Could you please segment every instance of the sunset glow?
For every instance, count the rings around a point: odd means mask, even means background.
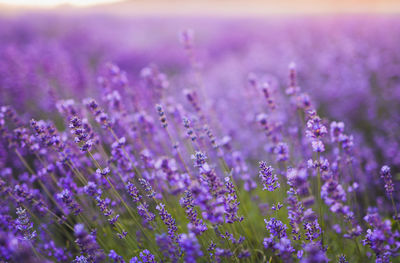
[[[286,13],[291,14],[314,13],[400,13],[400,2],[395,0],[359,0],[337,1],[328,0],[324,1],[314,0],[282,0],[278,1],[270,0],[255,0],[251,1],[241,0],[232,0],[228,1],[218,0],[215,1],[207,0],[130,0],[40,0],[36,1],[32,0],[0,0],[0,5],[15,8],[55,8],[67,5],[74,7],[84,7],[88,8],[106,5],[106,8],[101,11],[135,14],[206,14],[240,15],[275,14]]]
[[[70,4],[68,5],[81,6],[87,6],[100,4],[117,2],[121,0],[0,0],[0,4],[5,4],[13,6],[39,7],[52,7],[56,6]]]

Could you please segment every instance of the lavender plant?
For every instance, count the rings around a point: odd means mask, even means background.
[[[126,72],[115,64],[107,63],[99,67],[97,79],[90,66],[91,50],[63,50],[61,38],[50,51],[60,57],[32,57],[32,62],[18,51],[28,49],[14,36],[7,48],[1,44],[6,60],[0,58],[0,88],[2,92],[0,114],[0,260],[7,262],[371,262],[398,262],[400,253],[398,176],[400,159],[397,153],[400,143],[394,133],[399,130],[395,108],[385,108],[377,102],[369,102],[377,112],[369,112],[364,124],[357,123],[350,113],[359,102],[357,98],[348,98],[350,105],[335,104],[336,113],[332,114],[332,104],[335,98],[325,98],[322,87],[337,84],[334,75],[304,78],[294,62],[273,77],[251,67],[239,68],[234,61],[223,70],[205,69],[192,29],[181,33],[182,50],[177,53],[181,60],[170,66],[159,67],[146,60],[136,72]],[[390,81],[392,72],[373,72],[382,64],[388,62],[386,57],[350,72],[338,67],[342,74],[350,75],[354,72],[367,75],[375,81]],[[43,106],[37,98],[26,96],[28,88],[53,102]],[[371,131],[368,125],[375,126],[379,119],[375,114],[387,111],[385,124]],[[232,74],[230,81],[225,85],[214,75]],[[32,45],[40,55],[48,44],[39,42]],[[329,68],[323,58],[309,58],[325,68]],[[74,61],[75,51],[87,55],[83,61]],[[330,58],[326,61],[352,62],[346,57]],[[65,62],[59,69],[49,66],[61,60]],[[30,82],[19,73],[18,69],[29,73]],[[179,64],[185,65],[174,73],[173,67]],[[350,40],[343,45],[358,46]],[[370,97],[373,93],[363,93],[359,96]],[[360,57],[370,49],[363,47]],[[38,109],[31,111],[32,100]],[[33,27],[30,32],[40,34]],[[343,80],[343,86],[352,85]],[[229,82],[234,82],[230,91]]]

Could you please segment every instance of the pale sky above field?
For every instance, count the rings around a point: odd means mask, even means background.
[[[46,6],[50,6],[48,7],[54,6],[68,4],[80,6],[97,5],[95,4],[109,3],[121,1],[122,0],[0,0],[0,3],[9,4],[7,5],[28,6],[39,6],[37,7]]]
[[[108,11],[133,14],[224,14],[243,15],[283,13],[395,13],[400,14],[400,0],[0,0],[0,10],[2,5],[14,8],[54,8],[67,5],[78,7],[89,7],[104,4],[108,4],[104,10]],[[116,3],[113,5],[109,4]]]

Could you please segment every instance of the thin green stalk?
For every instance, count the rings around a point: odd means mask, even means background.
[[[318,187],[316,191],[317,192],[317,196],[319,208],[319,216],[321,224],[321,230],[322,228],[321,235],[322,247],[324,244],[324,231],[325,227],[324,227],[323,208],[323,202],[321,196],[321,181],[320,166],[318,166],[317,169],[317,183]],[[320,159],[320,154],[318,151],[317,156],[317,161],[321,160]]]
[[[396,221],[397,219],[398,221],[398,215],[397,208],[395,204],[395,202],[392,194],[390,194],[392,205],[395,212]]]

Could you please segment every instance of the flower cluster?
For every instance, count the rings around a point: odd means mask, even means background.
[[[30,24],[1,19],[0,33],[0,262],[78,262],[83,263],[112,262],[120,263],[189,262],[395,262],[400,254],[398,175],[400,162],[399,120],[397,112],[400,55],[393,51],[398,43],[392,36],[400,33],[395,24],[381,19],[366,29],[344,21],[340,30],[329,23],[312,23],[304,30],[295,30],[299,25],[286,21],[281,27],[269,26],[267,30],[250,30],[242,37],[245,24],[221,35],[219,27],[211,27],[200,34],[211,46],[207,53],[203,47],[197,47],[190,29],[181,33],[181,50],[165,38],[170,33],[154,34],[159,41],[152,43],[148,37],[142,46],[141,19],[132,28],[128,20],[117,24],[108,19],[109,26],[94,28],[102,19],[96,19],[77,30],[71,30],[76,23],[69,23],[68,30],[62,27],[65,17],[55,24],[43,25],[46,16],[37,21],[28,15]],[[326,33],[335,32],[335,45],[328,45]],[[296,58],[298,64],[290,63],[288,72],[282,71],[290,57]],[[129,26],[129,34],[120,35],[126,22]],[[127,70],[105,60],[116,60]],[[268,38],[261,37],[263,31],[269,32]],[[212,37],[205,36],[212,29]],[[377,36],[366,36],[373,31]]]
[[[31,240],[35,238],[36,236],[36,231],[31,228],[33,228],[33,224],[30,219],[25,209],[18,207],[16,213],[19,216],[16,220],[16,226],[17,230],[21,233],[22,238],[25,240]]]
[[[267,165],[263,160],[261,163],[260,161],[259,167],[260,169],[259,176],[261,179],[264,186],[263,190],[273,191],[281,186],[279,182],[276,174],[273,174],[273,169],[272,167]]]
[[[61,192],[62,193],[57,194],[57,198],[59,198],[69,209],[71,211],[75,214],[73,215],[78,215],[82,210],[80,207],[80,206],[73,198],[69,190],[66,189]]]
[[[308,116],[309,120],[307,122],[307,129],[306,134],[311,140],[313,151],[318,152],[323,152],[325,151],[325,147],[323,142],[322,139],[328,132],[326,127],[322,122],[321,117],[317,116],[315,111],[311,110],[308,112]]]
[[[392,181],[392,177],[390,169],[390,167],[385,165],[381,168],[380,173],[380,175],[383,180],[384,180],[385,184],[385,189],[387,194],[390,195],[394,192],[394,185]]]

